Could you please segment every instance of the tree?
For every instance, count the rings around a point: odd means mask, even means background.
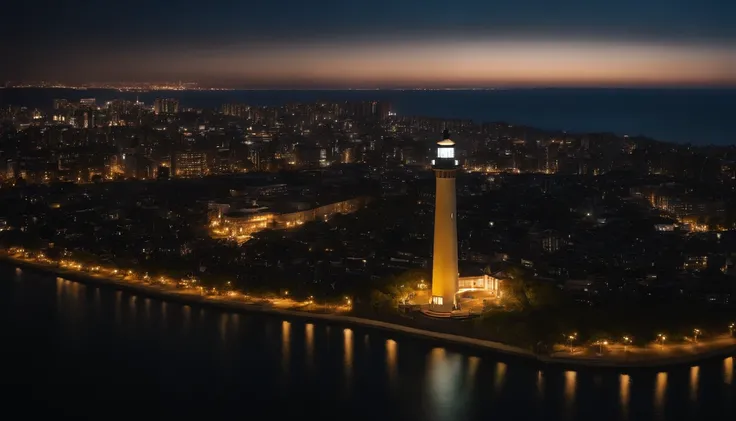
[[[552,282],[538,281],[533,281],[531,282],[526,282],[524,286],[525,294],[531,306],[536,308],[547,307],[557,307],[561,304],[562,298],[561,292]]]
[[[552,308],[559,307],[562,303],[563,298],[561,293],[554,283],[545,281],[529,280],[526,274],[518,269],[512,269],[508,271],[508,277],[504,282],[507,291],[507,298],[511,304],[520,306],[523,311],[527,311],[536,308]]]
[[[418,287],[418,286],[423,280],[426,284],[429,278],[429,274],[425,270],[421,269],[410,269],[396,276],[394,282],[400,285],[404,285],[413,289]]]
[[[412,269],[395,276],[389,277],[386,281],[384,290],[396,300],[397,304],[406,300],[419,288],[419,284],[423,281],[426,283],[428,276],[426,271],[419,269]]]
[[[527,294],[526,284],[522,274],[518,269],[513,269],[508,271],[508,277],[503,281],[506,288],[506,297],[510,304],[515,304],[521,307],[521,310],[527,310],[531,308],[531,304]]]
[[[384,306],[391,301],[391,296],[379,290],[372,290],[370,296],[371,305],[375,308],[383,307]]]

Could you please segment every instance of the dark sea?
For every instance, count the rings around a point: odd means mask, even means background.
[[[207,308],[165,302],[107,288],[94,287],[5,265],[0,267],[0,401],[4,419],[151,419],[164,420],[195,419],[415,420],[428,421],[497,420],[736,420],[736,393],[734,357],[663,370],[568,370],[543,366],[475,350],[458,348],[368,329],[284,319],[274,316],[229,313]]]
[[[384,90],[316,91],[164,91],[141,93],[123,93],[111,90],[22,89],[0,89],[0,104],[24,105],[28,107],[51,108],[53,98],[97,98],[98,105],[115,98],[139,99],[150,105],[156,97],[175,97],[180,99],[182,107],[201,108],[218,108],[225,103],[235,102],[272,106],[295,102],[378,100],[391,102],[393,111],[402,116],[418,116],[469,119],[479,122],[505,121],[512,124],[572,132],[610,132],[622,135],[643,135],[659,140],[698,145],[716,144],[721,145],[736,144],[736,125],[733,120],[736,107],[736,89],[543,89],[412,91]]]

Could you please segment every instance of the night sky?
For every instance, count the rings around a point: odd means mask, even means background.
[[[66,82],[143,81],[197,81],[206,85],[234,87],[421,87],[711,85],[736,86],[736,0],[629,0],[607,1],[583,0],[422,0],[320,1],[289,0],[269,1],[184,0],[103,2],[84,0],[36,0],[32,2],[11,1],[4,5],[0,19],[0,80],[54,80]]]

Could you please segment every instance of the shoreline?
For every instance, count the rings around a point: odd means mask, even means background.
[[[543,365],[551,365],[575,368],[610,368],[614,369],[657,368],[690,364],[721,357],[736,356],[736,339],[729,344],[701,351],[658,358],[621,359],[603,358],[585,358],[570,356],[557,356],[536,354],[527,349],[488,340],[422,329],[361,317],[331,313],[321,313],[282,309],[256,304],[215,299],[204,296],[180,293],[142,284],[136,284],[103,276],[97,276],[40,264],[2,255],[0,261],[21,268],[65,278],[71,281],[89,285],[104,286],[153,298],[185,305],[201,305],[221,310],[242,313],[254,313],[306,320],[322,321],[397,333],[414,337],[518,358]]]

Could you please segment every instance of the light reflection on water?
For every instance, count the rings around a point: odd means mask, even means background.
[[[344,368],[346,380],[346,384],[349,386],[352,378],[353,362],[353,331],[347,328],[343,330],[344,342]]]
[[[11,310],[22,315],[10,319],[17,324],[39,312],[38,305],[59,306],[53,315],[64,329],[38,329],[38,334],[52,332],[62,338],[66,348],[88,355],[104,355],[115,352],[114,363],[133,368],[143,359],[154,365],[137,372],[134,381],[166,384],[173,381],[163,377],[193,371],[208,376],[200,383],[213,385],[243,378],[244,383],[230,387],[234,395],[244,388],[248,377],[267,398],[282,397],[299,402],[299,395],[308,395],[313,402],[326,395],[344,405],[354,402],[361,407],[389,407],[396,405],[426,421],[470,419],[466,413],[471,407],[476,419],[583,419],[609,420],[670,419],[669,414],[689,414],[691,419],[736,419],[733,402],[723,400],[735,395],[733,357],[668,369],[660,373],[645,369],[623,373],[590,369],[572,371],[515,361],[501,361],[497,355],[435,347],[411,338],[388,339],[379,332],[333,325],[334,336],[326,336],[327,326],[319,322],[284,321],[260,315],[224,313],[211,309],[203,310],[100,288],[89,289],[72,282],[51,277],[46,285],[47,300],[13,305]],[[12,282],[12,272],[0,281],[0,294],[5,280],[19,288],[32,288],[35,282]],[[146,354],[135,361],[125,354],[133,349],[146,349]],[[98,340],[89,332],[105,332],[113,343]],[[281,383],[272,387],[269,382],[280,382],[280,371],[288,383],[288,389]],[[19,300],[31,294],[14,292],[12,296]],[[376,402],[367,405],[359,400],[369,397]],[[99,387],[114,388],[113,379]],[[212,346],[212,339],[221,339],[222,346]],[[190,362],[186,370],[182,370],[181,360]],[[141,347],[125,346],[135,340]],[[80,381],[106,381],[97,377]],[[377,416],[373,419],[396,419]],[[398,351],[402,350],[400,367]]]
[[[239,333],[240,325],[240,314],[235,313],[231,315],[232,327],[233,333],[237,335]]]
[[[697,401],[698,397],[698,387],[700,366],[694,366],[690,368],[690,383],[689,381],[690,398],[693,402]]]
[[[494,387],[496,394],[500,394],[503,388],[504,383],[506,374],[507,366],[504,362],[498,362],[496,365],[494,381]]]
[[[427,413],[431,414],[431,418],[437,420],[453,420],[455,411],[461,402],[460,396],[462,383],[462,355],[455,353],[448,353],[446,349],[437,347],[430,351],[426,368],[427,373],[425,379],[425,383],[427,402],[429,407]]]
[[[466,385],[466,389],[468,392],[472,390],[475,385],[477,372],[481,359],[475,356],[469,356],[468,359],[468,365]]]
[[[183,320],[182,325],[182,332],[185,333],[189,331],[191,324],[191,307],[187,305],[183,305],[185,306],[182,306],[182,316]]]
[[[160,306],[161,318],[160,317],[161,323],[161,327],[164,329],[168,328],[167,327],[167,316],[168,307],[167,302],[163,301]]]
[[[306,350],[305,354],[307,369],[311,371],[314,369],[314,325],[308,322],[305,326],[305,342]]]
[[[131,323],[135,322],[137,310],[138,308],[136,304],[137,298],[134,294],[129,297],[129,307]]]
[[[395,340],[390,339],[386,339],[386,364],[389,383],[389,387],[395,388],[397,380],[397,361],[398,345]]]
[[[575,398],[577,385],[577,373],[574,371],[566,371],[564,374],[564,391],[565,413],[566,418],[570,419],[573,415],[574,408],[576,400]]]
[[[544,395],[544,375],[543,373],[540,369],[537,373],[537,379],[536,383],[538,395],[540,399],[543,399]]]
[[[622,419],[627,420],[629,417],[629,409],[631,380],[629,374],[621,374],[619,377],[619,388],[620,404]]]
[[[668,374],[665,372],[659,372],[656,377],[655,389],[654,406],[655,412],[657,417],[661,419],[664,415],[664,411],[666,395]]]
[[[222,343],[225,345],[227,344],[228,336],[228,328],[227,330],[229,315],[226,313],[222,313],[219,318],[218,329]]]
[[[64,279],[63,279],[57,276],[55,284],[56,288],[56,298],[57,310],[60,310],[61,306],[63,302],[64,282]]]
[[[282,347],[281,353],[282,355],[282,369],[285,377],[289,375],[290,357],[291,323],[287,321],[282,321],[281,331]]]

